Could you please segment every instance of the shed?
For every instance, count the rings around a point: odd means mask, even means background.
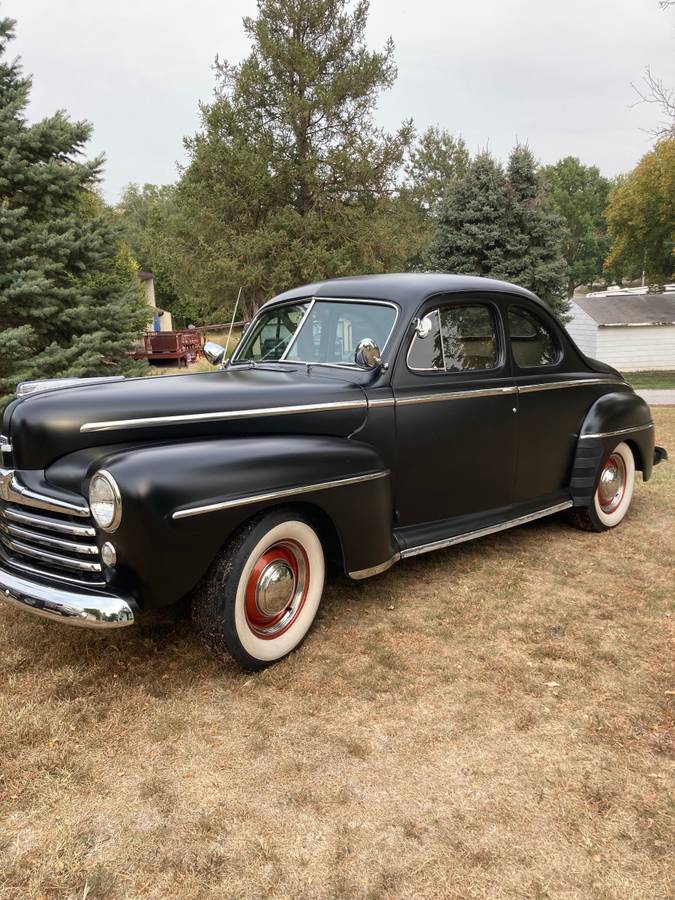
[[[675,370],[675,286],[668,285],[664,293],[622,293],[611,291],[574,298],[570,304],[571,321],[567,325],[567,330],[583,352],[624,372],[637,371]]]

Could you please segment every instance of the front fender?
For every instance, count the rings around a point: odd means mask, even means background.
[[[108,447],[73,455],[49,468],[48,477],[56,483],[79,468],[82,493],[86,496],[88,481],[98,468],[106,468],[118,482],[123,500],[123,517],[119,530],[109,537],[119,551],[115,577],[136,596],[141,608],[155,609],[173,604],[194,588],[229,537],[248,519],[265,508],[300,503],[305,511],[316,510],[324,523],[327,519],[336,534],[344,567],[349,573],[374,568],[395,555],[392,543],[392,497],[389,473],[377,452],[368,445],[347,439],[322,436],[258,436],[199,440],[159,445]]]
[[[642,471],[644,482],[650,478],[654,459],[654,428],[648,404],[638,395],[631,391],[609,392],[599,398],[588,411],[579,434],[571,478],[571,495],[576,506],[585,506],[591,502],[599,475],[606,460],[616,445],[623,441],[629,444],[635,457],[636,468]]]

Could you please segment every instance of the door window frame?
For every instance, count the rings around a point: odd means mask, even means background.
[[[510,346],[507,351],[507,333],[502,309],[494,296],[478,294],[454,294],[440,293],[427,298],[417,312],[414,318],[420,318],[438,311],[440,328],[440,313],[443,309],[451,307],[482,306],[487,307],[491,313],[495,332],[497,355],[497,365],[489,368],[469,369],[450,371],[443,369],[414,369],[409,364],[409,357],[416,334],[414,330],[407,344],[402,365],[398,371],[397,381],[401,382],[401,375],[408,381],[410,375],[416,379],[425,378],[434,379],[451,379],[456,381],[506,378],[510,376]]]

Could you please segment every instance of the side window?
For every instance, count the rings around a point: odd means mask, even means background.
[[[496,328],[492,312],[487,306],[474,305],[470,306],[451,306],[441,310],[441,333],[445,359],[445,367],[448,372],[472,370],[491,369],[496,367],[498,359]]]
[[[553,365],[559,361],[560,353],[557,345],[551,333],[538,318],[525,309],[512,307],[509,311],[509,323],[511,346],[515,363],[521,368],[539,367]]]
[[[432,327],[430,332],[425,338],[415,335],[410,348],[407,361],[410,369],[417,371],[444,370],[444,363],[438,310],[434,310],[425,317],[430,320]]]
[[[490,307],[479,304],[466,305],[454,305],[435,310],[426,316],[431,322],[432,328],[426,338],[415,335],[408,354],[408,367],[414,371],[444,371],[449,373],[492,369],[497,367],[499,355],[495,319]]]

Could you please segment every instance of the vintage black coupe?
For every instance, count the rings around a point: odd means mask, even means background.
[[[406,274],[346,278],[307,285],[276,297],[261,308],[228,363],[217,344],[205,349],[218,371],[175,377],[32,382],[23,385],[4,413],[0,478],[0,598],[48,619],[94,628],[115,628],[190,604],[194,623],[212,648],[228,650],[245,668],[258,669],[280,659],[299,646],[316,617],[329,561],[356,580],[379,574],[400,560],[568,510],[576,525],[597,532],[619,525],[629,509],[637,470],[645,481],[666,452],[656,446],[649,408],[613,368],[584,356],[545,304],[525,289],[492,280],[437,274]]]

